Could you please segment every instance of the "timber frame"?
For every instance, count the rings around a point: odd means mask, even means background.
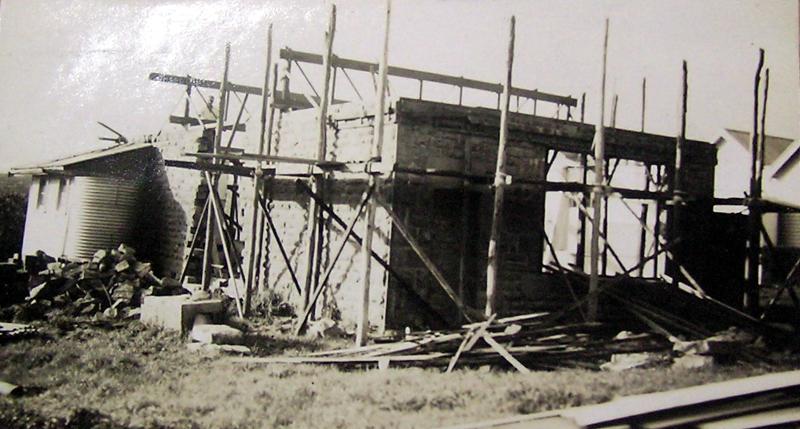
[[[629,276],[645,277],[644,264],[654,260],[652,278],[658,276],[658,261],[662,254],[673,261],[673,280],[707,297],[702,287],[672,254],[681,235],[670,226],[683,206],[697,198],[681,189],[682,161],[715,165],[716,149],[708,143],[685,139],[683,128],[678,138],[644,133],[644,105],[641,131],[600,127],[604,148],[603,160],[610,166],[599,182],[591,185],[587,171],[591,170],[598,127],[584,123],[585,93],[578,104],[577,98],[511,87],[509,82],[501,84],[389,66],[385,42],[382,61],[378,64],[338,57],[331,53],[337,13],[333,5],[325,38],[327,51],[320,55],[283,48],[278,57],[287,63],[282,77],[272,61],[272,25],[269,29],[265,80],[262,88],[228,83],[228,57],[221,82],[152,72],[150,80],[185,85],[187,97],[185,115],[171,117],[171,122],[184,126],[214,126],[215,141],[211,151],[186,153],[196,161],[166,160],[167,167],[202,170],[211,196],[203,210],[202,221],[217,227],[207,228],[212,240],[220,240],[240,315],[247,316],[255,287],[264,282],[260,270],[265,234],[277,243],[297,291],[304,296],[304,307],[294,331],[299,334],[313,313],[314,306],[346,241],[351,240],[362,246],[366,271],[364,286],[369,288],[369,264],[375,260],[403,285],[407,283],[370,245],[374,228],[370,220],[377,205],[383,208],[466,321],[481,319],[483,315],[465,306],[456,287],[450,284],[404,224],[381,197],[381,178],[391,176],[460,178],[464,186],[494,190],[508,186],[540,192],[559,192],[569,196],[579,209],[581,235],[576,254],[575,268],[582,272],[589,222],[602,239],[603,276],[609,255],[624,269],[610,284]],[[324,159],[329,104],[343,101],[332,99],[338,70],[360,95],[346,71],[367,72],[377,78],[376,89],[378,104],[375,109],[353,109],[353,117],[374,117],[375,128],[383,127],[388,76],[419,81],[418,100],[401,98],[387,108],[402,112],[398,120],[405,118],[451,127],[464,133],[494,138],[507,126],[509,139],[548,149],[548,169],[559,155],[571,154],[582,163],[582,180],[570,182],[515,180],[509,184],[497,182],[504,175],[499,166],[496,176],[468,174],[462,171],[415,169],[382,163],[378,155],[383,133],[375,133],[371,149],[361,162],[337,162]],[[270,213],[265,178],[296,181],[299,193],[310,199],[309,218],[314,224],[308,249],[314,255],[303,272],[294,272]],[[650,251],[641,246],[638,265],[625,267],[605,238],[609,227],[589,211],[589,196],[596,192],[606,204],[609,198],[618,198],[641,223],[641,237],[651,236],[654,244]],[[272,155],[273,122],[276,112],[312,108],[320,111],[318,158],[289,158]],[[239,260],[231,241],[231,219],[222,213],[217,185],[220,174],[255,178],[252,196],[254,215],[248,262]],[[349,225],[336,215],[318,184],[327,180],[353,180],[366,184],[356,217]],[[262,97],[260,144],[258,153],[246,153],[231,146],[237,131],[245,131],[240,121],[247,95]],[[508,99],[511,95],[567,108],[566,119],[543,117],[508,111]],[[330,226],[346,232],[327,271],[321,273],[319,238],[327,223],[318,221],[324,213],[333,221]],[[214,121],[191,114],[189,97],[200,88],[218,90],[221,104]],[[641,162],[646,172],[641,190],[614,186],[613,177],[620,160]],[[582,298],[575,294],[566,273],[571,270],[558,258],[549,237],[542,228],[543,238],[555,262],[549,269],[560,274],[574,299],[573,307],[585,318],[584,306],[604,289],[594,290]],[[459,87],[459,105],[447,105],[422,100],[425,81]],[[461,105],[463,88],[497,93],[498,110]],[[325,78],[320,92],[315,89],[302,70],[301,64],[322,65]],[[293,63],[311,87],[304,93],[289,92],[289,81]],[[655,224],[647,224],[648,211],[629,203],[625,199],[656,201]],[[738,200],[709,200],[710,204],[745,204],[755,213],[762,203],[758,197]],[[226,123],[231,96],[245,97],[234,123]],[[441,319],[440,315],[409,287],[411,299],[427,312]],[[357,342],[363,345],[367,341],[368,321],[360,317]],[[796,281],[799,260],[787,277],[785,290],[794,295],[790,282]],[[357,219],[363,212],[368,222],[362,235],[354,230]],[[580,107],[580,120],[573,120],[572,108]],[[387,41],[390,9],[387,2],[386,15]],[[661,224],[662,213],[667,211],[668,225]],[[204,273],[208,273],[209,257],[204,257]],[[222,135],[225,131],[231,132],[226,146]],[[496,311],[487,304],[487,319]],[[506,104],[501,106],[501,94],[506,93]],[[366,314],[366,301],[362,305],[361,314]],[[206,255],[210,250],[210,241],[206,241]],[[684,91],[683,122],[686,116]],[[191,240],[193,248],[197,233]]]

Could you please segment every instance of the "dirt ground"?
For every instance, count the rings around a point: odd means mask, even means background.
[[[187,350],[185,342],[178,335],[132,322],[115,325],[62,322],[43,325],[44,337],[23,339],[0,345],[0,380],[24,386],[24,394],[18,397],[0,397],[0,428],[121,428],[132,427],[157,428],[375,428],[434,427],[606,401],[616,396],[665,390],[798,367],[791,362],[778,365],[740,364],[693,371],[663,368],[615,373],[569,370],[523,374],[497,369],[463,369],[447,375],[435,369],[341,370],[335,368],[304,365],[247,365],[233,362],[229,357]],[[252,337],[250,345],[258,355],[295,354],[346,344],[293,338],[277,334]]]

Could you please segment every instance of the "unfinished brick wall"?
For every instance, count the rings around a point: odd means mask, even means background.
[[[164,135],[154,145],[160,152],[156,157],[150,181],[146,188],[148,215],[155,219],[144,232],[153,236],[154,240],[152,253],[154,266],[160,275],[176,277],[179,275],[187,249],[187,243],[191,238],[193,217],[199,216],[195,209],[198,188],[203,182],[202,171],[168,167],[164,166],[164,160],[193,160],[181,155],[185,152],[193,152],[198,150],[197,139],[200,135],[200,130],[184,130],[176,127],[173,131]]]
[[[489,186],[465,186],[461,179],[413,175],[399,175],[394,184],[393,207],[454,289],[458,291],[467,306],[480,309],[485,305],[485,272],[494,193]],[[491,176],[495,173],[497,154],[497,138],[472,132],[456,123],[438,120],[434,112],[426,117],[416,110],[407,117],[401,105],[398,111],[397,165],[402,168],[456,172],[479,176]],[[531,286],[531,279],[540,273],[542,251],[541,234],[544,206],[544,193],[538,187],[530,186],[525,189],[511,188],[507,190],[504,206],[499,250],[498,309],[507,314],[528,306],[520,299]],[[392,264],[425,300],[430,303],[450,324],[459,320],[456,308],[405,240],[395,231],[392,235],[391,254]],[[546,149],[510,139],[506,153],[506,172],[515,179],[544,180]],[[420,310],[394,278],[389,280],[388,327],[418,326],[424,323]],[[433,107],[420,104],[420,108]]]
[[[317,315],[341,319],[345,326],[352,327],[356,322],[363,278],[360,248],[353,240],[348,240],[336,265],[331,263],[344,236],[343,230],[327,220],[325,226],[319,281],[330,266],[334,267],[328,281],[328,287],[320,298]],[[306,277],[305,267],[309,251],[308,208],[310,200],[298,187],[293,179],[282,178],[267,180],[267,188],[273,220],[292,267],[302,286]],[[363,112],[352,113],[341,106],[335,106],[329,111],[334,120],[328,130],[327,159],[345,162],[367,161],[373,134],[373,118],[363,116]],[[318,130],[316,110],[304,110],[281,114],[275,125],[276,132],[273,138],[272,155],[315,159],[318,143]],[[266,288],[294,306],[296,312],[301,312],[302,300],[295,287],[285,261],[274,237],[269,237],[266,244],[265,283],[257,287],[263,292]],[[354,218],[367,184],[363,176],[359,178],[337,173],[336,178],[325,181],[323,185],[326,200],[347,225]],[[384,328],[387,274],[381,266],[373,262],[371,274],[370,303],[370,319],[373,327],[379,330]],[[246,242],[242,260],[247,261],[250,250],[249,240],[252,221],[252,180],[243,179],[241,188],[240,211],[243,228],[242,236]],[[372,249],[384,259],[389,260],[390,221],[386,214],[379,208],[376,213],[376,234]],[[384,159],[392,159],[395,127],[388,125]],[[356,224],[354,231],[363,237],[364,227],[363,216]],[[264,293],[255,302],[269,295]]]

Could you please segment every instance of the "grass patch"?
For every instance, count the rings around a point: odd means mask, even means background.
[[[611,373],[571,370],[522,374],[510,372],[467,369],[444,375],[440,370],[411,368],[382,371],[341,371],[335,368],[304,365],[241,365],[224,358],[189,352],[177,335],[132,322],[118,329],[78,328],[43,339],[30,339],[0,346],[0,380],[44,389],[40,394],[15,399],[0,397],[0,423],[9,424],[2,415],[22,416],[33,411],[46,419],[61,418],[61,426],[37,426],[29,419],[15,427],[65,427],[70,418],[92,416],[83,427],[109,427],[290,428],[429,427],[602,402],[617,396],[658,391],[787,369],[792,365],[775,367],[742,365],[700,370],[653,369]],[[299,354],[329,346],[327,342],[276,335],[255,336],[250,342],[258,354]]]

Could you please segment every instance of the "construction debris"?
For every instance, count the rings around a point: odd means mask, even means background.
[[[676,358],[672,365],[674,368],[693,369],[705,369],[713,367],[715,364],[715,360],[713,356],[705,355],[689,354]]]
[[[7,323],[3,322],[0,325],[0,343],[16,339],[32,336],[37,334],[39,330],[27,324]]]
[[[235,328],[226,325],[218,324],[195,324],[190,333],[191,339],[200,343],[220,345],[238,345],[242,344],[244,337],[242,332]]]
[[[212,355],[223,354],[232,354],[247,355],[251,354],[251,350],[247,346],[241,345],[217,344],[212,344],[197,342],[192,342],[187,344],[187,349],[191,351],[208,353]]]
[[[41,252],[26,258],[26,266],[30,280],[30,287],[25,301],[10,307],[14,320],[32,320],[42,318],[53,310],[59,310],[60,314],[71,316],[92,316],[99,315],[113,319],[126,317],[140,305],[143,296],[152,295],[170,295],[182,292],[182,288],[170,279],[160,279],[153,274],[150,263],[139,261],[135,258],[135,250],[122,243],[117,249],[99,249],[90,260],[77,260],[57,259]]]
[[[213,320],[222,316],[225,310],[224,302],[219,299],[193,300],[189,294],[173,296],[146,296],[143,301],[140,320],[144,323],[183,333],[189,332],[199,315],[207,317],[206,322],[209,323]]]
[[[384,342],[348,349],[318,352],[303,357],[281,358],[241,358],[237,362],[254,364],[263,363],[311,363],[336,365],[346,367],[375,366],[384,367],[392,365],[399,366],[435,367],[452,370],[456,366],[480,367],[484,365],[511,366],[522,372],[532,369],[577,368],[597,369],[613,355],[634,352],[668,352],[673,346],[664,336],[649,334],[631,334],[621,338],[615,338],[617,330],[609,326],[598,323],[559,324],[552,321],[548,313],[535,313],[527,315],[499,319],[465,325],[456,330],[408,333],[401,341]]]
[[[329,318],[322,318],[322,319],[314,321],[308,323],[308,328],[305,335],[314,338],[339,338],[344,337],[348,334],[337,324],[337,322]]]
[[[21,387],[13,384],[2,381],[0,381],[0,396],[14,396],[19,395],[22,391]]]
[[[658,352],[654,353],[635,353],[615,354],[611,356],[611,360],[605,364],[601,365],[601,369],[608,371],[622,371],[632,369],[641,369],[657,367],[666,365],[672,362],[672,357],[670,353],[666,352]]]

